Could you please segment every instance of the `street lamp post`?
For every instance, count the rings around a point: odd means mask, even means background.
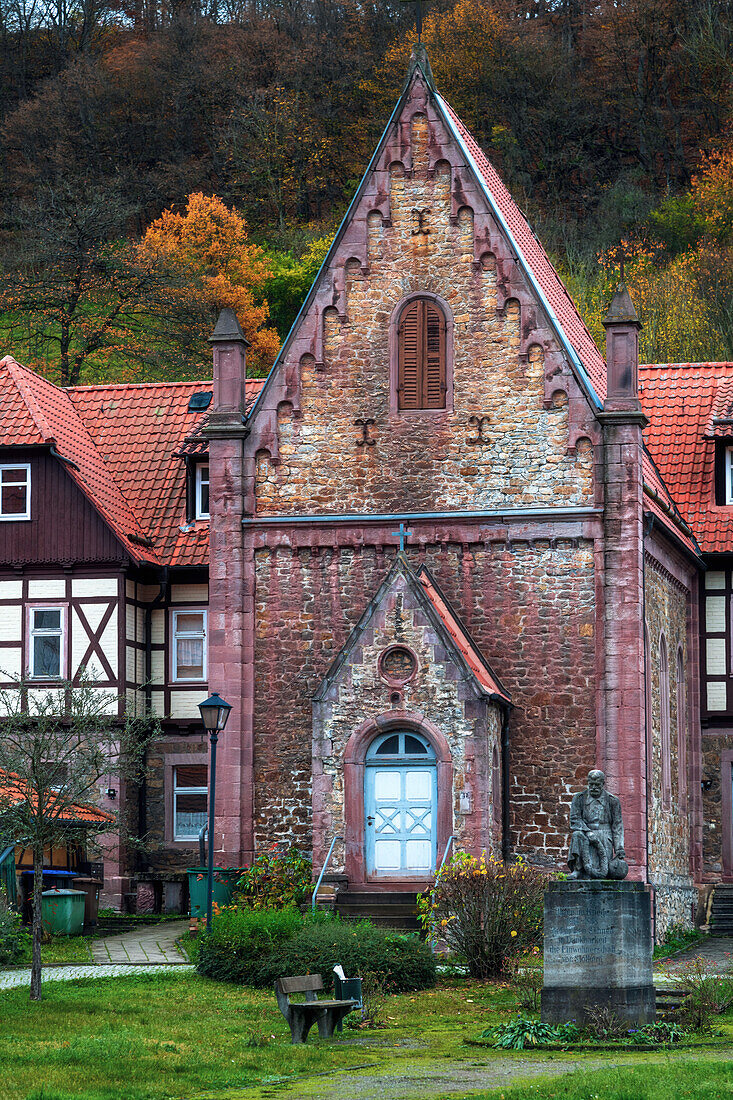
[[[199,705],[199,708],[204,726],[209,733],[211,748],[209,786],[208,858],[207,863],[207,932],[211,931],[212,924],[213,896],[214,827],[215,819],[216,771],[216,755],[218,740],[218,734],[224,730],[232,707],[217,694],[213,693],[209,698]]]

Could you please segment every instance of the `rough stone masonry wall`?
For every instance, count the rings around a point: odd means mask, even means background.
[[[731,783],[731,766],[723,767],[721,760],[723,752],[733,753],[733,731],[729,729],[704,729],[702,739],[702,778],[708,789],[702,788],[703,818],[703,854],[704,876],[706,881],[720,881],[722,874],[730,874],[729,869],[725,866],[723,856],[723,842],[724,830],[731,827],[730,822],[724,821],[723,810],[723,782]]]
[[[685,670],[689,669],[687,618],[688,592],[647,553],[645,579],[646,621],[650,662],[651,744],[651,774],[648,835],[649,839],[649,876],[655,888],[656,938],[661,941],[669,928],[675,925],[690,926],[697,895],[690,876],[690,822],[689,799],[685,777],[681,776],[678,734],[678,709],[677,660],[680,646]],[[668,806],[663,800],[661,726],[660,637],[663,632],[666,639],[669,671],[669,705],[672,791]]]
[[[564,866],[571,795],[582,787],[596,757],[595,698],[595,598],[592,542],[564,539],[507,542],[506,534],[487,524],[462,527],[460,541],[437,540],[436,531],[412,522],[414,533],[407,554],[414,568],[425,562],[514,700],[510,722],[511,820],[513,849],[546,866]],[[255,828],[257,848],[279,841],[310,849],[312,695],[385,576],[394,557],[395,546],[344,546],[348,532],[331,532],[334,546],[262,549],[256,552],[255,732]]]
[[[345,284],[342,312],[330,306],[323,313],[323,363],[308,354],[283,366],[286,378],[297,373],[298,405],[283,400],[278,407],[276,444],[261,445],[256,458],[256,502],[259,515],[311,512],[382,512],[587,504],[593,500],[593,455],[586,437],[576,449],[569,447],[567,378],[550,383],[551,400],[546,401],[545,352],[526,327],[517,299],[506,299],[506,281],[498,292],[496,256],[487,252],[479,263],[474,256],[473,211],[466,205],[452,218],[451,167],[445,160],[430,168],[428,123],[423,114],[412,119],[412,170],[397,161],[390,171],[389,219],[374,211],[368,219],[368,268],[357,259],[346,259],[332,278]],[[417,292],[434,294],[445,300],[454,319],[452,384],[446,412],[398,413],[390,399],[390,334],[395,308],[407,296]],[[356,419],[373,419],[366,444]],[[424,211],[422,232],[415,212]]]
[[[194,737],[168,738],[164,741],[154,743],[148,750],[146,776],[146,817],[144,831],[147,846],[146,855],[148,863],[158,871],[171,871],[182,870],[199,862],[198,842],[192,841],[188,844],[177,843],[171,844],[166,841],[166,819],[167,807],[172,805],[172,794],[165,789],[170,777],[166,775],[166,760],[172,755],[208,756],[208,745],[205,738]]]

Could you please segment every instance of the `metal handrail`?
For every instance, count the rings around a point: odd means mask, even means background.
[[[312,896],[311,906],[312,912],[315,912],[318,892],[323,878],[328,865],[336,842],[343,839],[343,837],[339,835],[335,835],[332,840],[325,860],[320,873],[314,890]]]
[[[452,834],[448,839],[444,851],[442,860],[436,876],[436,880],[434,885],[436,885],[441,873],[447,859],[449,849],[453,842],[457,839],[455,835]]]
[[[198,842],[199,844],[199,858],[200,860],[199,867],[206,867],[207,863],[205,842],[205,838],[208,833],[208,822],[202,826],[199,832]]]

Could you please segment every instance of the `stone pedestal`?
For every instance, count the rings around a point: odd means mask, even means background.
[[[541,1019],[547,1023],[584,1022],[588,1009],[601,1007],[609,1009],[631,1026],[654,1021],[656,1012],[652,970],[651,889],[643,883],[622,881],[592,880],[551,883],[545,894],[544,913],[544,983],[541,1000]]]

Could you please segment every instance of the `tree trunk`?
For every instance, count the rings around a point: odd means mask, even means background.
[[[33,1001],[41,1001],[41,950],[42,930],[43,848],[34,845],[34,870],[32,916],[32,960],[30,998]]]

